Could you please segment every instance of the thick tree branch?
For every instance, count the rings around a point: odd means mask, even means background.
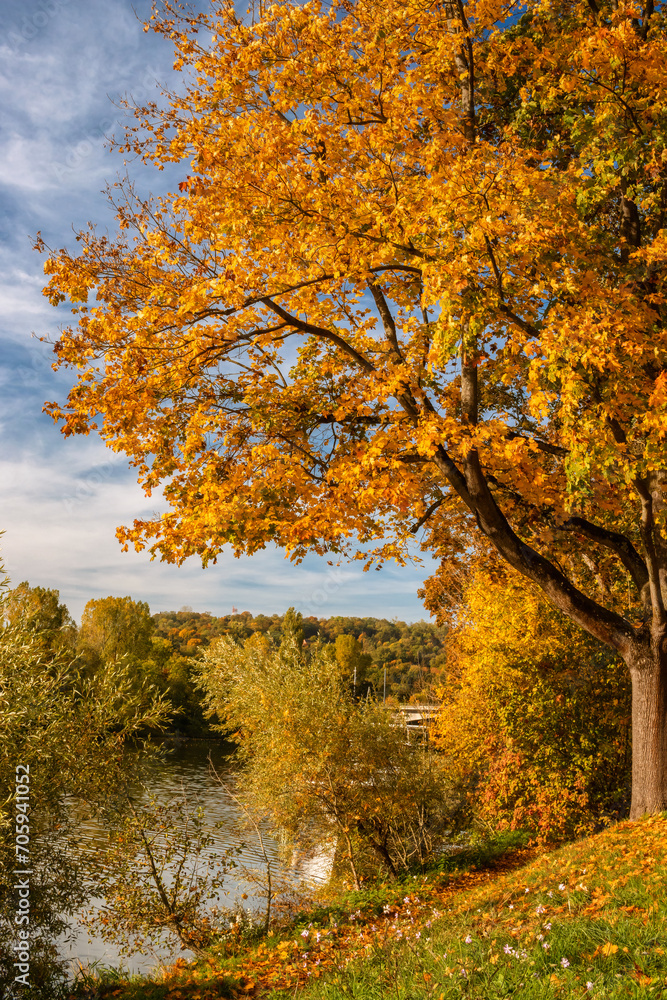
[[[374,366],[341,337],[332,331],[306,322],[289,313],[269,297],[264,297],[259,300],[292,327],[301,331],[334,343],[366,371],[375,371]]]
[[[644,602],[648,607],[649,595],[647,589],[649,577],[645,562],[627,537],[619,533],[610,531],[595,524],[582,517],[575,516],[558,525],[559,529],[567,531],[573,531],[584,535],[601,546],[615,553],[631,576],[639,594]]]
[[[382,321],[385,333],[394,353],[399,361],[403,361],[403,356],[400,349],[398,341],[395,323],[382,289],[376,282],[368,282],[368,286],[373,296],[374,300]]]
[[[478,461],[467,462],[465,478],[444,449],[440,446],[434,458],[435,463],[475,517],[480,529],[509,564],[541,588],[553,604],[592,635],[616,649],[622,655],[627,653],[635,638],[633,627],[622,616],[590,599],[571,583],[560,570],[530,546],[519,539],[495,501],[482,472]]]

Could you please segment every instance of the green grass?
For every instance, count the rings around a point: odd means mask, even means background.
[[[464,997],[486,1000],[562,998],[667,998],[667,813],[632,823],[620,823],[590,838],[547,852],[526,852],[518,835],[470,847],[447,858],[427,872],[406,876],[398,882],[367,885],[361,892],[344,893],[328,905],[305,911],[262,942],[239,939],[233,947],[223,941],[211,949],[208,962],[175,967],[165,980],[108,978],[79,992],[87,998],[115,996],[123,1000],[204,1000],[224,996],[295,1000],[447,1000]]]
[[[385,922],[360,956],[306,987],[301,994],[303,1000],[382,1000],[447,1000],[463,997],[497,1000],[509,997],[536,998],[567,997],[622,998],[667,996],[667,818],[665,814],[632,824],[622,823],[596,836],[543,855],[521,870],[508,873],[485,885],[449,897],[445,913],[430,903],[431,916],[425,920],[423,911],[413,924],[405,912]],[[285,1000],[294,993],[274,991],[271,1000]]]

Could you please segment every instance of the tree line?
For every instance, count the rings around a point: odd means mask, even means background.
[[[167,698],[173,710],[172,726],[190,736],[208,730],[202,711],[202,699],[193,679],[193,661],[217,639],[225,635],[242,642],[254,635],[266,636],[272,648],[279,648],[286,616],[243,613],[220,616],[185,609],[151,614],[148,604],[128,597],[107,597],[87,602],[79,627],[74,623],[66,606],[59,601],[59,591],[23,582],[9,592],[5,613],[10,624],[23,619],[39,637],[40,644],[54,655],[66,651],[75,656],[86,676],[124,659],[134,669],[139,683],[150,685]],[[304,642],[331,644],[358,697],[380,694],[391,703],[434,700],[445,676],[445,629],[429,622],[407,623],[380,619],[335,616],[329,619],[308,617],[303,622]]]

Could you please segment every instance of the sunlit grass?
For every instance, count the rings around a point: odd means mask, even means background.
[[[520,837],[508,838],[454,855],[429,872],[404,877],[399,883],[382,883],[354,893],[342,893],[333,903],[304,911],[267,938],[224,941],[210,951],[208,960],[187,967],[181,960],[161,981],[136,978],[98,984],[97,992],[81,992],[87,997],[119,996],[122,1000],[199,1000],[232,995],[286,1000],[297,995],[306,1000],[448,1000],[463,997],[496,1000],[507,998],[622,998],[667,996],[667,813],[635,822],[618,824],[595,836],[552,851],[532,852],[520,847]]]
[[[464,996],[494,1000],[510,996],[531,998],[562,997],[658,997],[667,994],[667,862],[667,819],[665,814],[632,824],[624,822],[599,835],[540,856],[523,869],[503,875],[492,882],[451,897],[444,913],[431,906],[431,918],[412,922],[407,906],[393,915],[365,946],[363,958],[356,958],[321,981],[311,982],[302,993],[304,1000],[369,1000],[390,996],[400,1000],[444,1000]],[[273,1000],[288,994],[275,991]]]

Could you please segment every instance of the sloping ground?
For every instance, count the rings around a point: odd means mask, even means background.
[[[509,997],[541,998],[560,997],[667,997],[667,814],[619,824],[597,835],[548,853],[525,850],[507,852],[481,869],[419,877],[397,887],[381,887],[308,914],[290,928],[252,948],[221,946],[207,962],[191,968],[174,968],[164,982],[97,985],[97,996],[135,997],[204,1000],[214,996],[239,995],[285,1000],[300,994],[303,1000],[376,1000],[390,996],[398,1000],[448,1000],[464,996],[492,1000]]]

